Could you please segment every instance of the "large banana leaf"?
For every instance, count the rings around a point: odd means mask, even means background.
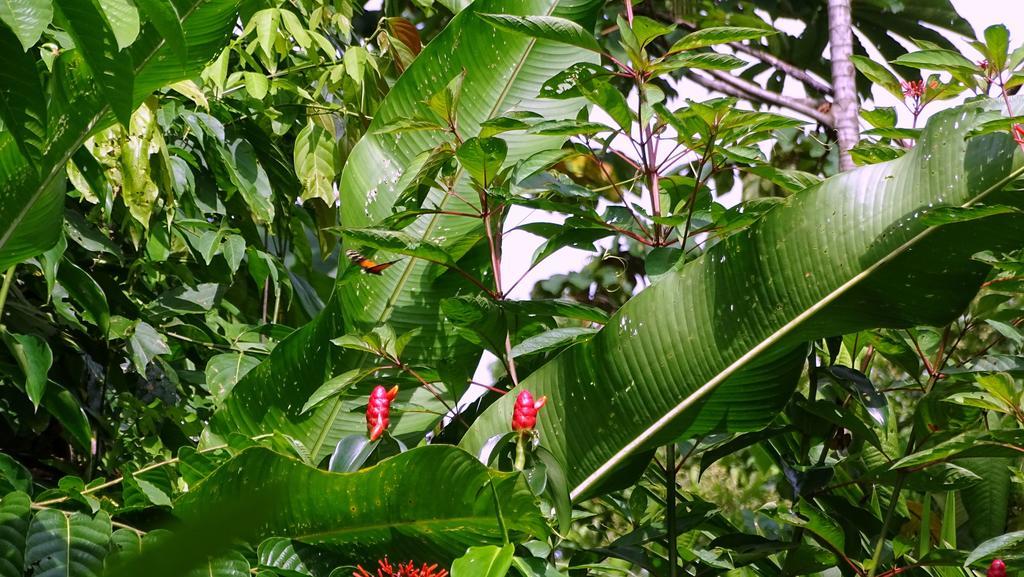
[[[410,450],[363,471],[341,474],[319,470],[262,448],[250,448],[226,463],[178,501],[175,511],[187,520],[202,524],[211,511],[228,503],[245,504],[251,512],[217,535],[208,536],[226,545],[234,538],[258,540],[270,537],[284,537],[325,548],[340,562],[374,565],[377,558],[412,559],[424,562],[450,562],[472,546],[503,543],[505,530],[542,537],[548,530],[525,480],[520,475],[490,470],[469,454],[452,446],[427,446]]]
[[[459,130],[464,138],[475,136],[482,121],[512,110],[531,110],[555,119],[574,115],[584,104],[576,100],[541,100],[536,97],[543,82],[575,61],[594,61],[596,55],[568,45],[531,39],[494,28],[476,14],[494,12],[557,15],[591,26],[602,3],[596,0],[532,0],[517,2],[482,0],[463,10],[421,53],[388,94],[365,135],[349,156],[341,183],[342,222],[347,227],[368,227],[391,215],[399,192],[394,186],[420,153],[436,146],[442,136],[427,132],[384,134],[378,132],[395,121],[412,115],[418,106],[465,70],[458,111]],[[306,400],[324,381],[332,347],[326,340],[344,330],[361,332],[380,323],[390,323],[399,334],[416,327],[422,330],[403,355],[410,361],[420,359],[473,370],[480,350],[442,330],[441,300],[472,288],[459,276],[449,273],[437,278],[443,269],[417,258],[405,258],[380,276],[343,274],[335,298],[318,318],[271,354],[270,359],[239,382],[212,423],[211,432],[223,435],[235,430],[249,435],[280,431],[301,442],[317,461],[329,453],[342,436],[365,431],[364,418],[345,409],[342,399],[327,402],[305,415],[299,414]],[[458,259],[482,237],[480,220],[428,214],[403,231],[417,239],[439,244]],[[541,150],[559,146],[564,137],[508,136],[510,163]],[[434,189],[425,204],[464,212],[468,207]],[[467,201],[477,198],[464,177],[459,179],[458,192]],[[339,372],[363,362],[361,355],[349,354]],[[387,260],[401,257],[378,253],[375,258]]]
[[[794,389],[809,340],[871,328],[947,323],[961,311],[976,292],[988,268],[970,258],[976,251],[1024,246],[1024,215],[1018,213],[934,227],[928,211],[937,207],[961,207],[981,202],[1022,203],[1021,194],[1001,190],[1022,171],[1016,146],[1007,135],[993,134],[966,139],[984,107],[973,103],[934,116],[916,148],[899,159],[846,172],[791,197],[750,228],[709,249],[704,256],[665,276],[625,305],[591,341],[569,349],[532,374],[520,387],[550,397],[537,422],[543,444],[564,463],[576,499],[590,493],[630,456],[679,436],[719,430],[738,431],[763,426],[775,416]],[[515,391],[490,407],[473,425],[462,445],[476,452],[491,435],[508,431]]]
[[[64,51],[55,61],[49,104],[40,106],[39,97],[41,91],[31,57],[20,52],[5,51],[13,60],[11,65],[31,72],[21,76],[18,83],[8,83],[0,93],[4,122],[9,124],[12,118],[27,118],[39,124],[38,147],[14,140],[22,131],[0,130],[0,270],[42,252],[57,241],[61,226],[66,163],[90,135],[114,120],[110,104],[96,79],[100,74],[91,73],[80,49]],[[235,23],[238,0],[174,0],[186,43],[187,55],[175,50],[153,26],[147,26],[129,49],[134,79],[131,105],[135,106],[159,87],[196,75],[225,43]],[[112,32],[105,28],[83,32],[84,37],[108,35]],[[90,3],[68,3],[78,11],[96,10]],[[105,20],[98,12],[96,22],[103,28]],[[122,51],[116,57],[125,59],[128,53]]]

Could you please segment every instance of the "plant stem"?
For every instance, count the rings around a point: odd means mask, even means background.
[[[669,577],[676,577],[678,561],[676,514],[676,447],[674,442],[667,445],[666,466],[665,470],[666,504],[667,548],[668,553]]]
[[[0,327],[3,327],[3,312],[10,286],[13,280],[16,265],[12,265],[7,270],[4,275],[2,286],[0,286]]]
[[[877,572],[885,542],[887,533],[906,477],[906,473],[900,472],[897,477],[893,492],[874,551],[871,561],[871,566],[868,572],[868,577],[875,577]]]
[[[523,433],[519,433],[517,438],[516,447],[516,457],[514,465],[514,470],[518,471],[522,471],[525,469],[526,453],[525,448],[526,438]]]

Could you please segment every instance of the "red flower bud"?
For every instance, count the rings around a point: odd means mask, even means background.
[[[1014,139],[1018,144],[1024,145],[1024,125],[1018,124],[1014,124],[1011,131]]]
[[[987,572],[987,577],[1006,577],[1006,566],[1004,562],[1000,559],[994,559],[991,564]]]
[[[543,407],[547,400],[546,396],[541,397],[535,401],[529,391],[523,390],[517,397],[513,412],[512,425],[513,431],[517,432],[533,430],[535,428],[537,412]]]
[[[389,426],[389,420],[390,406],[398,392],[398,387],[394,386],[390,390],[386,390],[383,386],[378,385],[372,390],[366,412],[367,427],[370,441],[377,440]]]

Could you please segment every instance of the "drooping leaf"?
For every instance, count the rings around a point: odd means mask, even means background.
[[[491,14],[479,13],[478,17],[491,25],[535,38],[551,40],[568,44],[596,52],[600,52],[600,48],[592,33],[587,32],[584,28],[574,21],[559,17],[547,16],[517,16],[506,14]]]
[[[591,341],[570,348],[520,383],[536,395],[547,395],[555,410],[540,412],[538,424],[542,444],[564,463],[577,499],[593,490],[630,456],[678,437],[716,431],[741,431],[763,426],[789,398],[804,361],[804,341],[879,326],[896,327],[949,322],[966,306],[986,274],[969,256],[986,247],[1019,247],[1005,232],[1020,225],[1017,215],[1002,215],[935,228],[919,221],[928,205],[969,206],[984,201],[1013,203],[1001,190],[1020,173],[1011,139],[992,135],[962,141],[986,105],[996,110],[995,102],[952,109],[933,117],[916,148],[895,161],[839,175],[795,195],[743,231],[726,238],[700,258],[661,279],[625,305]],[[504,426],[515,392],[497,401],[473,425],[461,444],[473,452]],[[877,217],[871,226],[864,225],[859,213],[868,201]],[[943,261],[941,272],[926,263],[931,257]],[[772,287],[755,280],[769,274],[776,280]],[[740,291],[735,298],[721,298],[732,290]],[[800,286],[799,292],[780,289]]]
[[[275,502],[279,505],[256,513],[261,522],[232,527],[236,537],[254,539],[275,536],[306,542],[334,552],[342,562],[362,563],[388,555],[399,559],[414,558],[424,561],[448,562],[471,546],[502,541],[502,536],[495,503],[500,503],[502,519],[509,531],[541,535],[546,531],[530,492],[518,475],[490,471],[464,451],[448,446],[428,446],[410,450],[360,472],[344,474],[322,471],[260,448],[247,449],[179,500],[175,509],[187,519],[200,520],[206,508],[220,502],[241,501],[252,504]],[[221,543],[229,544],[231,535],[223,535]],[[287,500],[273,501],[289,495]]]
[[[335,139],[324,129],[310,120],[296,138],[294,153],[294,161],[296,173],[303,186],[302,199],[319,198],[330,207],[335,202],[334,181],[337,175]]]
[[[6,0],[0,4],[0,19],[19,39],[23,52],[27,52],[38,40],[42,33],[51,22],[53,15],[53,5],[51,0]]]
[[[24,390],[34,407],[38,408],[45,393],[47,382],[47,376],[53,360],[51,349],[45,340],[36,335],[24,335],[2,331],[0,336],[20,367],[25,379],[23,384]]]
[[[37,163],[41,157],[46,136],[47,119],[46,102],[33,58],[19,49],[17,41],[12,32],[0,25],[0,49],[5,55],[5,64],[0,69],[0,117],[6,130],[11,131],[23,156]],[[5,4],[0,4],[0,18],[4,9]]]
[[[690,33],[683,37],[672,46],[669,52],[672,53],[721,44],[756,39],[777,34],[774,30],[758,28],[740,27],[707,27]]]

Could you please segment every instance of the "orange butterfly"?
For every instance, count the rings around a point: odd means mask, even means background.
[[[361,268],[365,272],[369,274],[380,275],[386,269],[395,264],[398,260],[382,263],[378,263],[364,256],[359,252],[355,250],[347,250],[346,254],[350,261]]]

